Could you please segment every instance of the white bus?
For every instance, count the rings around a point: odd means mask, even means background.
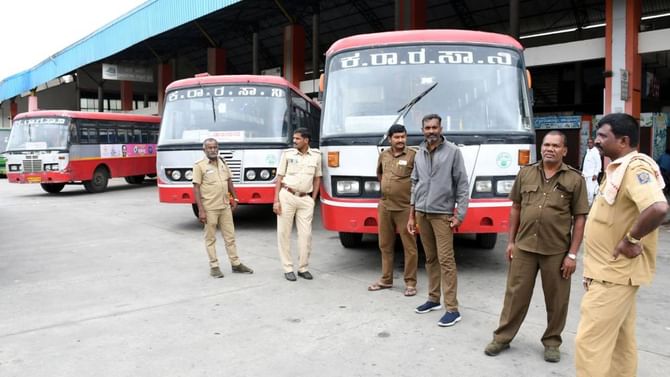
[[[273,202],[277,168],[282,151],[292,146],[292,131],[303,126],[313,133],[312,147],[318,147],[320,106],[283,78],[272,76],[234,75],[217,76],[199,75],[195,77],[173,82],[166,89],[166,101],[158,144],[157,164],[159,196],[160,202],[191,204],[195,213],[197,209],[193,196],[192,169],[194,162],[204,157],[201,143],[210,136],[219,142],[220,155],[231,169],[238,197],[241,204],[269,204]]]
[[[418,102],[400,121],[408,130],[408,145],[416,146],[422,141],[421,120],[424,115],[436,113],[442,117],[442,125],[446,138],[460,146],[464,156],[470,184],[470,204],[464,222],[456,231],[462,233],[475,233],[480,247],[493,248],[498,233],[507,231],[511,203],[507,198],[520,166],[534,160],[535,151],[528,76],[524,64],[521,44],[509,36],[482,32],[458,30],[415,30],[359,35],[342,39],[334,43],[327,52],[324,79],[324,109],[321,127],[320,150],[325,157],[321,205],[323,223],[326,229],[339,232],[340,240],[345,247],[354,247],[360,242],[363,233],[377,233],[377,206],[379,195],[379,183],[376,178],[376,162],[381,149],[378,144],[405,104],[411,99],[437,83],[436,87]]]

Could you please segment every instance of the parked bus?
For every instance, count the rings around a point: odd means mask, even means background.
[[[160,202],[192,204],[195,214],[198,210],[193,197],[192,168],[194,162],[204,157],[202,143],[207,138],[214,138],[219,142],[220,156],[230,168],[240,204],[268,204],[273,202],[277,168],[282,151],[292,146],[292,135],[295,128],[304,127],[309,129],[313,134],[312,147],[318,147],[320,106],[302,93],[299,89],[281,77],[269,76],[239,75],[213,76],[199,75],[195,77],[173,82],[166,89],[166,100],[158,146],[157,164],[159,195]]]
[[[421,120],[424,115],[437,112],[442,118],[442,128],[447,139],[461,147],[469,179],[470,203],[464,222],[456,231],[462,233],[475,233],[480,247],[493,248],[498,233],[507,231],[511,203],[507,198],[520,166],[534,159],[535,152],[528,76],[523,61],[522,46],[510,36],[489,33],[459,30],[417,30],[358,35],[342,39],[334,43],[327,52],[324,79],[324,110],[321,128],[321,152],[325,157],[321,205],[323,224],[326,229],[338,232],[343,247],[355,247],[360,241],[363,233],[377,233],[377,205],[381,190],[375,174],[378,155],[387,143],[381,143],[383,136],[407,102],[437,83],[398,123],[404,123],[408,131],[408,145],[416,146],[422,141]]]
[[[35,111],[17,115],[14,120],[6,151],[8,180],[12,183],[39,183],[46,192],[59,193],[66,184],[82,183],[87,192],[96,193],[106,190],[109,178],[124,177],[127,182],[133,184],[142,183],[146,175],[156,175],[156,147],[161,117],[118,113],[105,113],[66,111]]]

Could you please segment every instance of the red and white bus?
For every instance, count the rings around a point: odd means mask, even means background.
[[[230,168],[240,204],[268,204],[273,202],[277,168],[282,151],[292,146],[292,131],[300,127],[308,128],[313,134],[312,147],[318,147],[319,120],[321,113],[320,106],[302,93],[299,89],[283,78],[274,76],[240,75],[208,76],[198,75],[192,78],[175,81],[166,88],[166,101],[158,144],[157,169],[160,202],[191,204],[196,212],[191,180],[193,163],[204,157],[202,143],[207,138],[215,138],[219,143],[220,155]]]
[[[463,233],[475,233],[480,246],[490,248],[495,245],[497,233],[507,231],[511,203],[507,197],[520,166],[534,159],[535,149],[528,75],[523,62],[522,46],[514,39],[506,35],[460,30],[414,30],[358,35],[342,39],[334,43],[326,53],[324,104],[320,148],[325,157],[321,206],[323,223],[326,229],[339,232],[341,243],[346,247],[353,247],[360,242],[363,233],[377,233],[377,205],[379,194],[379,183],[376,178],[376,162],[381,149],[378,144],[405,104],[431,86],[438,85],[417,103],[400,121],[408,130],[408,145],[415,146],[422,142],[421,120],[424,115],[437,112],[442,118],[443,131],[448,140],[460,146],[464,156],[470,184],[470,204],[464,221],[457,231]]]
[[[105,113],[46,110],[18,114],[14,119],[6,151],[8,181],[12,183],[39,183],[46,192],[59,193],[66,184],[82,183],[88,192],[95,193],[105,191],[109,178],[124,177],[128,183],[137,184],[142,183],[146,175],[156,175],[156,147],[161,117],[118,113]]]

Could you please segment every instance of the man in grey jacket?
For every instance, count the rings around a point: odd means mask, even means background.
[[[437,324],[443,327],[451,326],[462,319],[458,310],[457,291],[457,273],[453,245],[453,229],[461,224],[465,216],[468,204],[468,179],[463,157],[459,148],[446,140],[442,134],[441,117],[436,114],[429,114],[422,119],[422,131],[426,139],[421,144],[415,158],[415,165],[411,176],[412,186],[410,215],[407,226],[410,233],[414,234],[418,227],[422,244],[426,255],[426,268],[429,280],[429,297],[427,302],[417,307],[415,311],[421,314],[441,309],[440,298],[443,289],[446,312]]]

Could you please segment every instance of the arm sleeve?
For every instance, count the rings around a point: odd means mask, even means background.
[[[467,173],[465,168],[464,161],[461,150],[457,148],[455,155],[453,179],[456,184],[456,193],[457,197],[456,200],[458,208],[458,218],[462,222],[466,214],[469,202],[469,185]]]
[[[588,198],[586,190],[585,177],[579,176],[578,182],[574,190],[571,202],[571,213],[573,216],[578,215],[583,215],[588,214],[589,211]],[[591,179],[589,176],[587,179]]]
[[[279,164],[277,170],[277,175],[285,176],[286,175],[287,163],[286,152],[283,152],[281,156]]]
[[[647,163],[640,161],[632,161],[629,166],[624,178],[623,184],[627,194],[636,205],[639,212],[641,212],[656,202],[665,202],[666,198],[661,189],[655,176],[654,171]]]
[[[193,172],[192,183],[197,184],[202,184],[202,178],[203,174],[202,170],[198,164],[195,164],[193,168]]]
[[[322,175],[322,157],[319,153],[316,166],[315,177],[321,177]]]

